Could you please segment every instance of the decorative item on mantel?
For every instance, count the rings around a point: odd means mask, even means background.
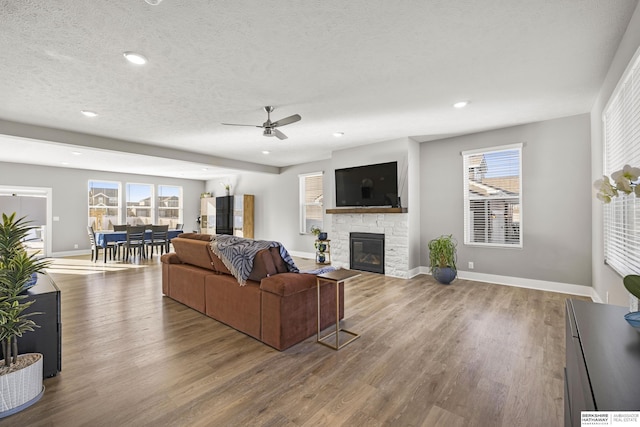
[[[230,195],[230,191],[231,185],[228,183],[221,182],[220,184],[224,187],[225,191],[225,195],[228,196]]]
[[[620,193],[627,195],[634,193],[636,197],[640,197],[640,185],[639,187],[640,168],[625,165],[622,169],[611,174],[611,180],[613,180],[613,184],[606,175],[601,179],[595,181],[593,187],[598,191],[596,197],[605,204],[610,203],[614,197],[620,196]],[[625,317],[630,324],[635,327],[630,319],[633,318],[640,318],[640,313],[638,303],[640,296],[640,277],[635,275],[627,275],[623,280],[624,285],[631,295],[630,298],[630,309],[629,318]]]

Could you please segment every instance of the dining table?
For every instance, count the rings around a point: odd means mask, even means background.
[[[125,242],[126,240],[127,231],[117,231],[107,230],[105,231],[96,231],[95,234],[96,244],[101,247],[106,249],[108,244],[114,242],[112,243]],[[183,233],[183,229],[168,229],[168,237],[169,241],[174,238]],[[145,231],[145,240],[151,240],[151,229]]]

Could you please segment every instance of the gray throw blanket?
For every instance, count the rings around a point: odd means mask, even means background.
[[[254,258],[259,251],[275,247],[279,247],[279,252],[286,265],[289,272],[300,272],[293,260],[285,248],[278,242],[247,239],[229,235],[214,235],[211,241],[211,246],[212,250],[222,261],[232,274],[238,281],[241,286],[245,285],[248,278],[253,268]]]

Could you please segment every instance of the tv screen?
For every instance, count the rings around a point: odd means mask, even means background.
[[[336,207],[371,206],[398,206],[397,162],[385,163],[349,168],[335,170],[336,199]]]

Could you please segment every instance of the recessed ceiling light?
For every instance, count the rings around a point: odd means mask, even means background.
[[[69,163],[67,162],[61,162],[62,165],[69,165]]]
[[[146,2],[147,3],[154,6],[159,4],[163,1],[161,0],[145,0]]]
[[[147,63],[147,58],[139,53],[129,51],[123,53],[124,57],[130,62],[137,65],[143,65]]]
[[[95,117],[99,115],[96,112],[88,110],[81,110],[81,113],[87,117]]]
[[[261,152],[263,153],[262,154],[266,155],[270,154],[270,151],[265,150]]]
[[[344,132],[334,132],[333,135],[334,137],[338,138],[343,136],[344,134]]]
[[[469,101],[460,101],[453,104],[453,107],[458,108],[458,109],[466,107],[469,103]]]
[[[78,156],[82,154],[83,153],[76,151],[74,151],[70,153],[74,154],[72,155]]]

